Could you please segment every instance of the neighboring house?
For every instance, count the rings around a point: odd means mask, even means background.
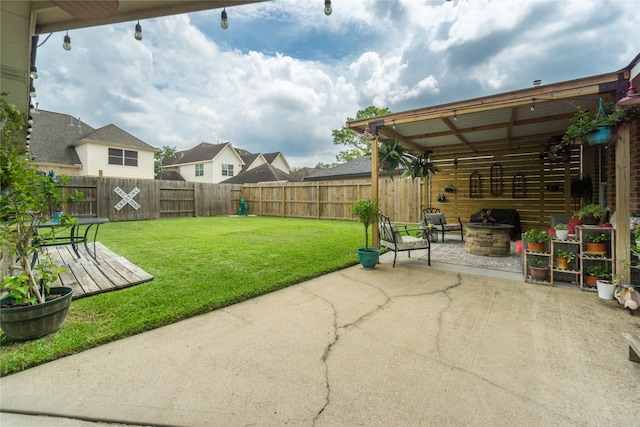
[[[218,183],[236,175],[241,171],[244,164],[243,160],[229,142],[218,144],[212,144],[203,142],[188,150],[178,151],[172,156],[165,161],[161,167],[161,171],[171,171],[179,173],[185,181],[191,182]]]
[[[371,180],[371,157],[366,155],[336,166],[331,168],[317,170],[316,172],[303,178],[303,181],[315,181],[338,180],[352,180],[354,179]]]
[[[272,165],[266,163],[243,172],[222,182],[226,184],[245,184],[250,183],[273,182],[292,182],[296,180],[289,174],[280,170]]]
[[[154,158],[155,148],[112,124],[96,129],[69,115],[41,110],[33,115],[33,129],[29,148],[34,158],[32,164],[37,168],[44,171],[54,170],[58,174],[70,176],[96,176],[154,179]]]
[[[291,174],[293,178],[297,181],[303,181],[304,178],[313,174],[321,170],[321,168],[304,167],[297,170]]]
[[[253,153],[243,149],[235,148],[228,142],[217,144],[203,142],[190,149],[177,152],[163,163],[161,170],[156,179],[176,179],[176,173],[184,180],[189,182],[226,183],[276,181],[284,180],[289,181],[297,181],[288,174],[290,169],[288,163],[281,152],[265,154]],[[258,172],[251,175],[242,175],[258,168],[260,168]],[[230,178],[240,176],[244,176],[238,180]],[[170,170],[174,175],[166,175]]]
[[[266,161],[273,166],[288,174],[290,172],[291,168],[284,156],[281,152],[276,152],[272,153],[267,153],[263,155]]]

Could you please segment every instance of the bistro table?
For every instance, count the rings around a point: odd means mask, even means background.
[[[95,251],[97,234],[100,225],[109,222],[109,218],[84,217],[74,218],[74,224],[60,229],[56,229],[54,235],[50,237],[46,236],[44,239],[40,240],[40,247],[67,245],[70,244],[77,257],[80,258],[81,256],[78,249],[78,244],[83,243],[86,250],[90,257],[97,261],[96,250]],[[39,228],[51,228],[61,225],[57,222],[50,220],[39,225]],[[94,248],[91,250],[89,246],[90,239]],[[85,227],[83,233],[81,227]]]

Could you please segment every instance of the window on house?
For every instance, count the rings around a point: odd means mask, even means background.
[[[227,164],[222,164],[222,176],[234,176],[234,170],[233,165]]]
[[[108,164],[113,165],[138,166],[138,152],[136,151],[109,148],[108,155]]]
[[[204,164],[196,164],[195,167],[195,176],[204,176]]]

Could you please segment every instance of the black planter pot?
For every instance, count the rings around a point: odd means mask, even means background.
[[[73,292],[72,288],[64,287],[52,287],[49,294],[56,295],[61,295],[61,297],[36,305],[5,308],[0,308],[0,326],[5,335],[9,340],[16,341],[23,341],[40,338],[56,331],[60,328],[66,317],[70,306]]]
[[[599,218],[596,218],[592,215],[585,215],[582,219],[583,224],[586,225],[598,225],[599,223]]]

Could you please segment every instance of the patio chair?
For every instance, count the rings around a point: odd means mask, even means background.
[[[454,231],[460,231],[461,237],[461,241],[464,241],[464,237],[463,226],[460,217],[457,217],[457,223],[451,222],[447,222],[446,218],[443,213],[437,212],[433,212],[433,208],[423,209],[424,220],[428,227],[430,225],[437,230],[442,233],[442,243],[444,240],[445,232]]]
[[[425,238],[420,238],[408,235],[403,237],[397,225],[392,225],[389,218],[385,214],[380,214],[378,223],[380,242],[380,246],[394,251],[394,256],[393,267],[395,267],[398,252],[403,251],[408,251],[408,255],[410,258],[410,251],[412,250],[427,249],[428,264],[430,267],[430,241]],[[419,229],[412,230],[405,227],[401,232],[415,231],[419,231]]]

